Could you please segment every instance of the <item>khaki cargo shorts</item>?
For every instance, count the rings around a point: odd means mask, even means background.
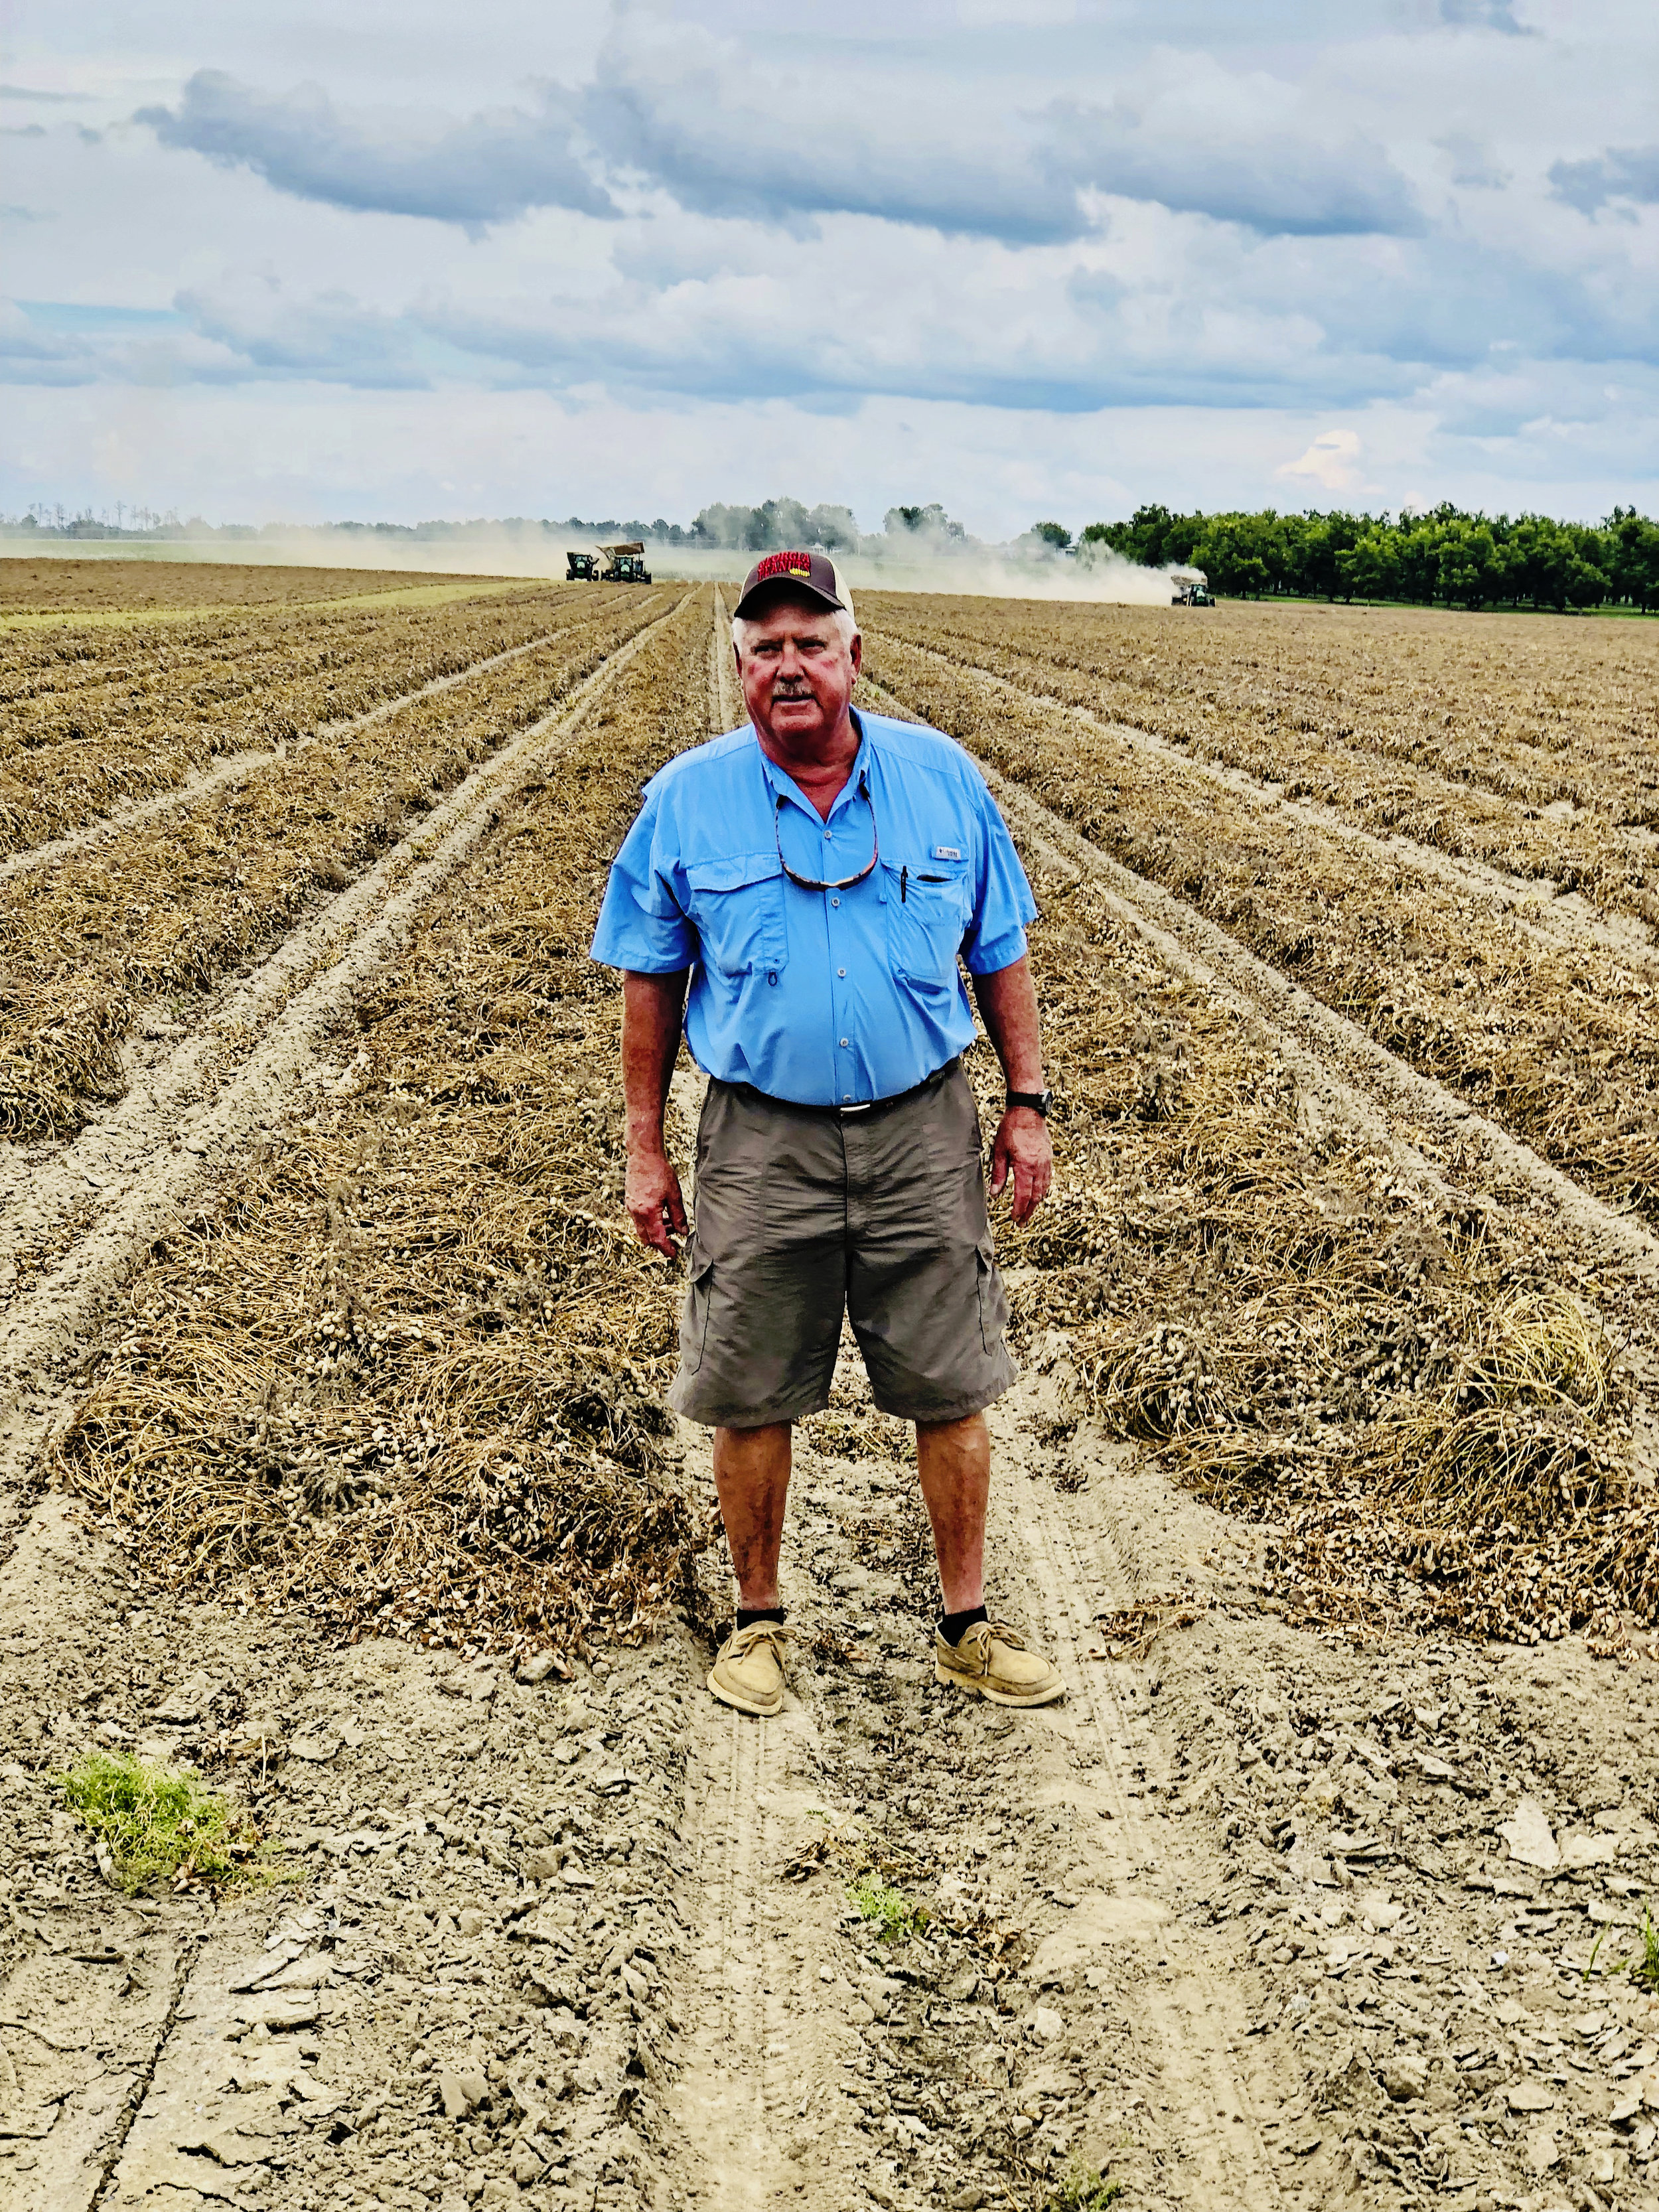
[[[879,1409],[909,1420],[950,1422],[981,1410],[1010,1386],[1018,1373],[1003,1339],[1008,1310],[988,1229],[978,1111],[959,1060],[951,1062],[920,1090],[890,1106],[848,1118],[766,1098],[746,1087],[711,1079],[697,1129],[695,1225],[685,1249],[689,1285],[680,1328],[680,1366],[668,1401],[679,1413],[704,1425],[744,1428],[802,1419],[828,1407],[844,1312],[849,1316]]]

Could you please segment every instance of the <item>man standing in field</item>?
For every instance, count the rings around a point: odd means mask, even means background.
[[[775,1714],[782,1704],[786,1638],[777,1579],[794,1423],[827,1407],[844,1311],[848,1313],[879,1408],[915,1423],[920,1481],[936,1541],[944,1609],[933,1638],[937,1680],[1009,1705],[1042,1705],[1062,1693],[1059,1672],[1015,1631],[988,1618],[981,1584],[990,1448],[983,1410],[1015,1377],[1003,1336],[1007,1310],[988,1225],[977,1110],[960,1060],[975,1030],[957,959],[963,957],[1009,1089],[992,1149],[993,1194],[1012,1182],[1013,1220],[1029,1220],[1048,1191],[1052,1171],[1038,1018],[1024,932],[1036,909],[1009,835],[981,776],[957,746],[937,732],[852,710],[861,650],[848,592],[827,556],[785,551],[758,561],[744,581],[732,630],[750,725],[682,754],[657,774],[611,870],[592,956],[623,970],[627,1207],[641,1242],[672,1256],[687,1225],[680,1185],[664,1147],[663,1115],[682,1029],[708,1085],[696,1139],[696,1222],[686,1244],[687,1288],[672,1406],[714,1431],[714,1473],[739,1595],[736,1629],[720,1650],[708,1684],[716,1698],[748,1713]]]

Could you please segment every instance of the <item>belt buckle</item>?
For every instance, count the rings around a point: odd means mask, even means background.
[[[876,1102],[872,1100],[858,1103],[841,1105],[837,1109],[840,1118],[848,1118],[871,1112]]]

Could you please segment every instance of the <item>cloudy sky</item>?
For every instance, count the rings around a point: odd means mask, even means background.
[[[890,502],[937,501],[992,538],[1051,514],[1075,526],[1152,497],[1202,506],[1460,501],[1597,518],[1617,500],[1659,506],[1659,10],[1643,0],[843,0],[828,10],[758,0],[283,0],[9,1],[0,92],[4,160],[0,507],[141,501],[222,520],[514,514],[689,515],[710,499],[844,500],[871,528]]]

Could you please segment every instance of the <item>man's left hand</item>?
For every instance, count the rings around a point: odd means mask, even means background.
[[[991,1194],[995,1198],[1012,1179],[1012,1223],[1018,1227],[1031,1218],[1050,1190],[1053,1171],[1052,1149],[1045,1118],[1030,1107],[1014,1106],[1006,1110],[998,1127],[992,1148]]]

